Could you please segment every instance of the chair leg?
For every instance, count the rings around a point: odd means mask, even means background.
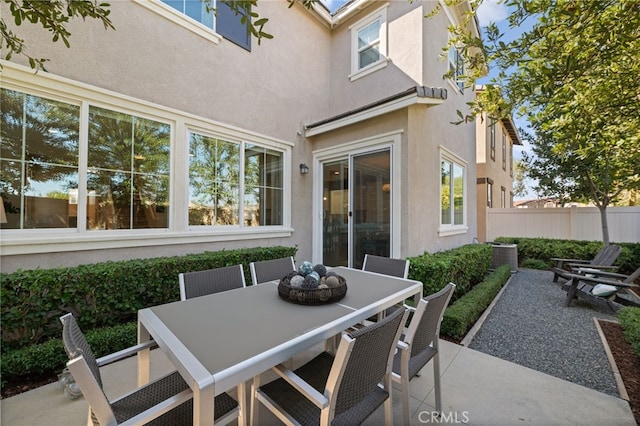
[[[384,402],[385,420],[385,425],[389,425],[390,426],[393,424],[392,405],[392,397],[390,392],[388,399]]]
[[[439,415],[442,413],[441,400],[440,372],[439,357],[439,352],[435,353],[433,361],[434,377],[434,382],[435,400],[436,410]]]
[[[409,379],[406,374],[403,374],[401,378],[402,405],[403,407],[403,424],[407,425],[410,424],[409,396]]]

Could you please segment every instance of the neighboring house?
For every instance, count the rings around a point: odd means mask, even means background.
[[[512,118],[506,118],[496,121],[491,120],[484,112],[481,117],[476,120],[476,134],[477,198],[477,222],[478,238],[479,242],[485,242],[487,237],[487,209],[496,208],[514,208],[513,180],[514,176],[513,151],[513,145],[523,145]],[[483,90],[482,86],[476,86],[476,91]]]
[[[360,267],[365,252],[403,258],[471,243],[476,236],[474,124],[451,125],[475,93],[442,76],[450,69],[459,76],[462,64],[454,49],[445,61],[438,59],[448,38],[448,27],[470,9],[466,1],[431,18],[424,19],[436,2],[353,0],[332,14],[318,4],[312,11],[297,5],[289,9],[286,1],[259,1],[259,14],[269,18],[268,31],[275,37],[258,44],[246,36],[238,18],[221,6],[217,16],[190,7],[199,2],[132,0],[112,2],[110,17],[117,30],[105,31],[97,22],[77,20],[70,23],[71,47],[51,42],[49,32],[24,24],[18,28],[32,56],[49,58],[46,71],[34,73],[19,54],[2,63],[2,117],[1,186],[7,222],[1,224],[2,270],[41,268],[132,258],[165,256],[254,246],[297,245],[299,260]],[[2,16],[10,15],[7,3],[1,3]]]

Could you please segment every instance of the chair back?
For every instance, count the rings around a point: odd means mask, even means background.
[[[282,258],[264,261],[250,262],[250,268],[253,285],[255,285],[270,281],[279,280],[290,273],[296,271],[293,257]]]
[[[362,268],[365,271],[378,273],[395,277],[398,277],[406,279],[408,275],[409,267],[409,261],[404,259],[395,259],[391,258],[365,254],[364,262]]]
[[[184,300],[228,290],[245,287],[245,281],[243,269],[241,264],[237,265],[206,270],[182,273],[179,274],[180,295],[182,300]]]
[[[611,266],[615,262],[621,251],[621,246],[617,245],[610,245],[603,248],[596,254],[591,262],[592,265]]]
[[[69,360],[82,356],[90,369],[95,379],[102,388],[102,382],[98,364],[94,355],[85,337],[72,314],[68,313],[60,318],[63,326],[63,333],[62,338],[66,353],[67,353]]]
[[[380,321],[344,335],[336,353],[335,359],[327,383],[325,394],[331,395],[330,402],[334,407],[334,417],[340,424],[358,424],[371,413],[361,411],[373,410],[389,397],[390,377],[395,348],[408,314],[407,309],[403,307],[398,309]],[[368,408],[363,408],[361,402],[366,400],[370,403]],[[384,390],[379,387],[380,383],[384,383]]]
[[[95,425],[104,424],[116,424],[116,418],[111,406],[103,390],[101,377],[97,361],[92,351],[72,314],[69,313],[59,318],[63,325],[63,343],[69,359],[67,366],[73,377],[88,403],[91,411],[91,420]]]
[[[438,340],[440,332],[440,327],[444,312],[450,300],[456,285],[450,282],[441,290],[420,300],[409,326],[404,340],[411,344],[410,358],[420,356],[431,349],[438,350]]]

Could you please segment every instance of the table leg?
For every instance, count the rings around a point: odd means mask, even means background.
[[[193,425],[213,425],[214,415],[215,393],[213,383],[201,389],[197,388],[197,386],[193,389],[194,393],[193,398]]]
[[[569,307],[572,301],[576,296],[578,283],[579,283],[579,279],[577,278],[572,278],[571,283],[571,285],[568,292],[567,293],[566,306]]]
[[[148,348],[138,352],[137,356],[138,368],[138,386],[142,386],[149,383],[150,377],[150,349]],[[149,333],[139,321],[138,326],[138,343],[143,343],[151,340],[151,337]]]

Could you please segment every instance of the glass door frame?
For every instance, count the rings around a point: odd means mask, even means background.
[[[391,208],[390,217],[390,257],[400,257],[401,243],[401,197],[402,193],[401,182],[401,148],[402,132],[398,131],[328,148],[313,151],[313,180],[312,223],[313,230],[312,239],[312,263],[319,263],[323,262],[323,207],[322,203],[323,191],[323,163],[328,162],[349,159],[349,167],[352,168],[352,157],[359,155],[376,152],[387,149],[390,151]],[[353,244],[349,240],[349,266],[352,267],[352,256],[351,252]],[[353,233],[353,221],[349,220],[349,237],[351,240]],[[352,207],[352,193],[349,194],[350,210]],[[352,180],[352,169],[349,174]]]

